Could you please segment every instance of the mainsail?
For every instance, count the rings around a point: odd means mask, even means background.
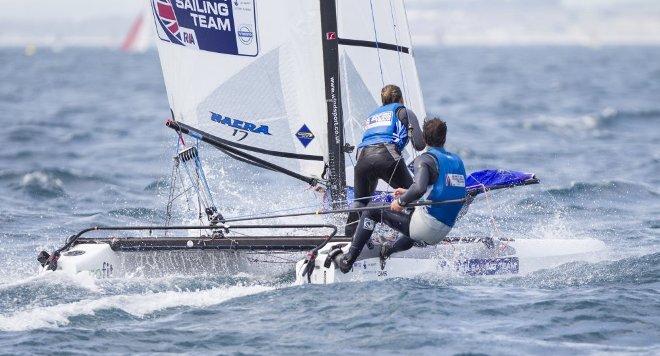
[[[325,183],[335,199],[343,196],[347,178],[352,176],[352,159],[349,147],[359,143],[362,131],[362,119],[380,104],[380,90],[384,84],[397,84],[403,89],[407,105],[421,117],[425,115],[414,59],[403,0],[150,0],[155,20],[159,53],[175,128],[210,143],[235,158],[283,172],[310,183]]]
[[[406,106],[414,111],[421,121],[425,118],[426,114],[419,80],[413,54],[412,45],[404,1],[400,0],[337,0],[337,11],[339,43],[340,72],[342,87],[342,100],[345,142],[354,146],[360,143],[365,119],[375,108],[381,105],[380,92],[383,86],[389,84],[396,84],[402,89]],[[352,183],[352,167],[355,161],[354,157],[346,156],[347,176]],[[403,156],[409,160],[414,156],[409,144]]]

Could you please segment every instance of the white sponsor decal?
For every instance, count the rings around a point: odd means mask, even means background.
[[[392,114],[391,110],[386,112],[381,113],[371,116],[367,119],[364,127],[365,131],[372,128],[382,126],[390,126],[392,118]]]
[[[374,230],[375,226],[375,221],[374,221],[370,219],[365,219],[364,221],[364,225],[363,225],[366,230]]]
[[[447,186],[460,187],[465,187],[465,178],[463,175],[457,174],[447,174],[446,177],[446,184]]]

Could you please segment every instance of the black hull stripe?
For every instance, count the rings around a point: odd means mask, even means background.
[[[409,54],[409,47],[400,46],[393,44],[371,41],[359,40],[340,38],[339,37],[338,42],[341,45],[374,48],[395,51],[404,53]]]

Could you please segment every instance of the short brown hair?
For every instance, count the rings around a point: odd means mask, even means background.
[[[401,90],[398,86],[390,84],[383,87],[381,91],[381,96],[382,104],[385,105],[402,102],[403,96]]]
[[[426,121],[423,126],[423,134],[425,143],[429,146],[434,147],[440,147],[444,146],[446,140],[447,128],[446,122],[438,118],[433,118]]]

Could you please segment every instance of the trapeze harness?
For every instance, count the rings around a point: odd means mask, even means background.
[[[408,133],[409,122],[410,118],[406,114],[406,122],[401,121],[398,114],[399,110],[406,110],[405,106],[399,103],[392,103],[381,107],[374,111],[365,121],[365,131],[361,142],[358,146],[358,153],[357,162],[354,168],[354,187],[355,207],[362,207],[367,205],[377,186],[378,180],[382,179],[394,188],[407,188],[414,182],[401,156],[401,152],[409,140]],[[355,222],[360,218],[356,212],[349,215],[345,232],[347,236],[352,236],[356,228]]]

